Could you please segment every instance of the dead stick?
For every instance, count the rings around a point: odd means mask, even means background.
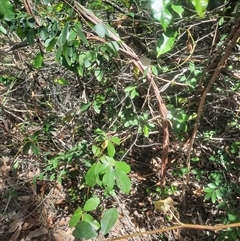
[[[223,230],[229,228],[235,228],[240,227],[240,223],[233,223],[231,224],[225,224],[227,225],[222,224],[218,224],[213,226],[207,225],[189,224],[183,224],[170,227],[164,228],[148,231],[143,232],[139,232],[131,234],[118,237],[105,240],[106,241],[113,241],[117,240],[126,239],[138,236],[155,234],[157,233],[161,233],[173,230],[180,229],[196,229],[201,230],[218,231]]]

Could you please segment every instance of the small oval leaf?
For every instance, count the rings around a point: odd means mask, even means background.
[[[93,198],[88,199],[84,205],[83,210],[87,212],[87,211],[91,211],[96,209],[100,202],[100,199],[96,197],[91,197]]]
[[[103,214],[103,218],[102,216],[100,223],[101,223],[101,231],[103,234],[104,235],[108,233],[112,228],[116,222],[118,218],[118,212],[116,208],[112,208],[108,210]]]

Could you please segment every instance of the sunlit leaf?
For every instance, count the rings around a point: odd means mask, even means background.
[[[208,0],[191,0],[192,4],[194,5],[195,9],[201,18],[202,16],[203,18],[206,9],[208,5]]]
[[[132,90],[138,88],[135,86],[129,86],[125,88],[124,91],[124,92],[128,93],[132,91]]]
[[[158,71],[156,67],[157,66],[152,65],[151,67],[152,71],[153,74],[157,76],[158,75]]]
[[[101,149],[95,145],[92,145],[92,152],[96,158],[97,155],[98,157],[101,152]]]
[[[102,69],[96,69],[94,73],[96,78],[99,82],[101,82],[103,78],[103,73]]]
[[[172,4],[171,7],[182,19],[182,15],[184,11],[184,8],[180,5],[178,5]]]
[[[37,69],[41,67],[43,62],[43,57],[41,53],[38,53],[33,59],[32,66],[33,64],[33,67]]]
[[[101,231],[103,234],[104,235],[108,233],[112,228],[116,222],[118,218],[118,212],[116,208],[112,208],[108,210],[103,214],[103,215],[100,221],[101,225]]]
[[[87,212],[88,211],[90,211],[95,210],[98,206],[100,202],[100,199],[97,197],[93,197],[89,199],[88,199],[84,205],[83,210]]]
[[[214,183],[209,183],[208,186],[209,187],[213,189],[217,187],[216,186]]]
[[[80,110],[82,111],[80,112],[83,112],[89,109],[89,108],[92,104],[92,102],[88,102],[90,103],[84,104],[82,105]]]
[[[111,141],[109,141],[107,147],[108,154],[110,157],[114,157],[115,153],[115,148]]]
[[[131,186],[131,182],[127,174],[121,169],[117,167],[115,168],[116,182],[116,183],[120,190],[124,193],[128,194],[130,192]]]
[[[103,177],[103,185],[104,185],[107,192],[110,192],[113,188],[115,184],[115,173],[113,167],[109,165],[106,169],[105,173]]]
[[[0,33],[6,34],[7,32],[7,30],[2,26],[0,26]]]
[[[111,136],[111,142],[112,142],[117,145],[120,145],[120,140],[117,136],[113,136],[112,138]]]
[[[96,163],[94,163],[87,172],[85,176],[86,182],[86,184],[90,186],[91,187],[92,187],[96,184],[96,180],[95,173]]]
[[[107,29],[104,25],[105,24],[99,23],[95,25],[94,28],[99,37],[104,38],[106,34],[107,35],[108,34],[108,30]]]
[[[130,166],[125,162],[121,161],[116,161],[115,164],[115,166],[122,170],[126,173],[129,173],[131,170]]]
[[[161,54],[162,55],[168,52],[173,48],[175,41],[175,39],[177,35],[177,33],[174,34],[170,37],[169,37],[163,33],[162,36],[162,37],[157,43],[157,52],[158,58]]]
[[[85,35],[81,29],[81,27],[80,23],[76,23],[75,26],[74,26],[76,30],[78,35],[79,35],[80,38],[86,46],[89,46],[89,44]]]
[[[69,222],[69,226],[71,227],[75,227],[79,221],[81,217],[82,213],[82,210],[79,206],[74,212],[74,213]]]
[[[148,137],[149,135],[149,130],[148,126],[144,125],[143,131],[144,137]]]
[[[164,30],[166,31],[166,29],[170,23],[172,19],[172,14],[169,12],[168,7],[171,3],[171,0],[151,0],[151,5],[153,16],[154,18],[160,22]]]

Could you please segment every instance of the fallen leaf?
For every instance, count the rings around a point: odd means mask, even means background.
[[[173,206],[174,202],[171,197],[169,197],[163,200],[159,200],[154,203],[155,210],[157,210],[165,214],[169,211],[169,209]]]
[[[44,228],[37,228],[39,229],[35,229],[35,230],[30,232],[27,237],[29,240],[33,240],[31,239],[34,238],[44,235],[48,233],[48,230]]]

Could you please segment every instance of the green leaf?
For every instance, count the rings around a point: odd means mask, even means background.
[[[36,145],[33,143],[31,143],[31,149],[33,154],[38,155],[40,151],[40,148]]]
[[[236,215],[229,213],[226,215],[228,216],[228,220],[233,222],[234,221],[237,219],[237,215],[235,214]]]
[[[216,194],[217,193],[213,192],[211,198],[212,203],[215,203],[216,201]]]
[[[144,125],[143,131],[144,137],[149,137],[149,130],[148,126]]]
[[[69,83],[66,79],[60,78],[54,80],[55,83],[60,85],[67,86],[69,85]]]
[[[43,57],[41,53],[38,53],[33,59],[32,66],[33,64],[33,67],[37,69],[41,67],[43,62]]]
[[[120,145],[120,139],[116,136],[112,136],[114,137],[111,137],[110,141],[117,145]]]
[[[96,69],[94,73],[95,76],[98,81],[101,82],[103,78],[104,74],[103,76],[103,72],[102,69]]]
[[[126,93],[130,93],[132,90],[137,88],[137,86],[129,86],[125,88],[124,91]]]
[[[23,155],[25,155],[29,154],[29,151],[31,147],[32,142],[27,142],[24,144],[23,151]]]
[[[91,224],[85,221],[80,221],[77,225],[72,234],[73,234],[73,236],[79,239],[89,239],[97,237],[97,233],[96,231]]]
[[[0,32],[4,34],[7,34],[7,30],[2,26],[0,26]]]
[[[56,56],[55,54],[56,61],[60,61],[63,49],[62,46],[59,46],[56,51]]]
[[[103,234],[104,235],[108,233],[112,228],[116,222],[118,218],[118,212],[116,208],[110,208],[112,209],[108,209],[103,215],[100,221],[101,227],[101,231]]]
[[[114,157],[115,153],[115,148],[111,141],[108,141],[107,149],[108,153],[108,154],[110,157]]]
[[[96,209],[100,202],[100,199],[96,197],[91,197],[93,198],[88,199],[84,205],[83,210],[87,212],[87,211],[91,211]]]
[[[172,15],[169,11],[168,8],[169,4],[170,6],[171,0],[151,0],[151,5],[153,16],[154,18],[160,22],[165,32],[166,30],[166,29],[170,23],[172,19]]]
[[[92,187],[96,184],[96,180],[95,173],[96,163],[94,163],[87,172],[85,176],[86,182],[86,184],[90,186],[91,187]]]
[[[124,193],[128,194],[130,192],[131,186],[131,182],[127,174],[121,169],[117,167],[115,169],[116,183],[120,190]]]
[[[13,10],[13,7],[9,0],[1,0],[0,3],[0,19],[4,18],[5,20],[9,21],[14,19],[15,18],[15,14]]]
[[[184,12],[184,8],[180,5],[178,5],[172,4],[171,7],[182,19],[182,13]]]
[[[211,198],[212,194],[212,192],[208,192],[205,196],[205,198],[204,196],[205,200],[207,200]]]
[[[222,194],[220,190],[218,189],[215,191],[217,199],[222,199]]]
[[[99,128],[98,128],[94,131],[97,135],[102,136],[105,138],[106,137],[106,133],[102,130]],[[101,99],[104,100],[104,98],[102,95]],[[96,99],[97,99],[97,98],[96,97]],[[104,102],[103,101],[103,103],[104,103]]]
[[[101,23],[99,23],[95,25],[94,28],[99,37],[104,38],[106,34],[107,35],[108,35],[108,31],[106,27]]]
[[[92,102],[88,102],[90,103],[84,104],[82,105],[80,110],[82,111],[80,112],[83,112],[87,110],[88,110],[88,109],[92,104]]]
[[[52,50],[55,46],[57,41],[57,38],[52,38],[54,39],[49,39],[45,41],[44,46],[46,47],[46,51],[48,52]]]
[[[103,162],[102,163],[112,164],[110,165],[115,165],[115,162],[117,161],[113,160],[115,159],[109,156],[103,155],[105,156],[103,156],[99,159]]]
[[[81,27],[80,23],[76,23],[74,27],[76,31],[80,38],[86,46],[89,46],[89,44],[85,35],[81,29]]]
[[[93,103],[94,111],[95,109],[96,113],[100,114],[102,105],[105,103],[105,97],[102,95],[97,95]]]
[[[69,33],[68,40],[69,41],[74,41],[75,40],[77,35],[75,30],[73,29],[71,29]]]
[[[95,176],[96,182],[99,186],[102,186],[102,174],[104,174],[106,169],[107,169],[108,164],[109,165],[108,163],[104,164],[100,163],[102,162],[97,162],[95,170],[95,174],[94,172]]]
[[[131,170],[130,166],[125,162],[121,161],[115,161],[115,166],[117,167],[126,173],[129,173]]]
[[[92,145],[92,152],[94,155],[94,157],[96,157],[100,155],[101,153],[101,149],[98,147],[94,145]]]
[[[33,30],[29,30],[28,32],[27,30],[26,37],[27,41],[30,46],[34,46],[33,45],[35,41],[35,36]]]
[[[57,158],[53,158],[55,159],[51,160],[52,167],[53,169],[57,168],[59,163]]]
[[[110,42],[109,42],[106,44],[111,51],[109,51],[113,54],[117,54],[119,50],[119,46],[117,42],[116,41],[112,41]]]
[[[177,32],[175,32],[172,37],[168,37],[165,33],[162,34],[162,38],[158,40],[157,45],[157,55],[159,58],[159,56],[164,54],[170,51],[172,48],[174,44],[176,36],[177,36]]]
[[[105,173],[103,177],[103,185],[105,186],[105,190],[109,193],[113,188],[115,183],[115,173],[113,167],[109,165],[106,169]]]
[[[215,184],[213,183],[209,183],[208,186],[209,187],[213,189],[217,188]]]
[[[51,182],[55,180],[55,173],[52,173],[49,179]]]
[[[153,74],[157,76],[158,76],[158,71],[156,67],[157,66],[152,65],[151,67],[152,71]]]
[[[202,17],[203,17],[208,4],[208,0],[191,0],[192,4],[194,5],[195,9],[201,18]]]
[[[74,213],[69,222],[69,226],[71,227],[75,227],[79,221],[82,215],[82,210],[79,206],[74,212]]]
[[[62,45],[64,45],[66,42],[68,38],[69,32],[69,23],[66,23],[63,28],[58,40],[58,43]]]
[[[94,219],[91,215],[87,213],[83,213],[82,218],[82,220],[87,222],[96,230],[98,230],[100,228],[100,224],[97,222],[98,221]]]
[[[133,89],[130,93],[130,98],[133,99],[137,96],[139,96],[139,93],[135,90],[137,89]]]

